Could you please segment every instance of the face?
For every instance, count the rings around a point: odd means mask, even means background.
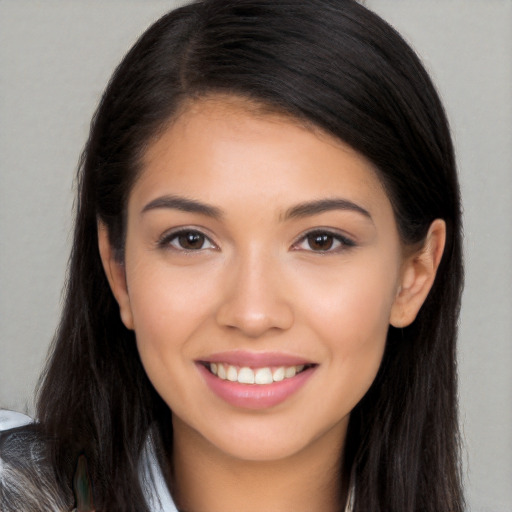
[[[277,115],[255,113],[244,102],[219,98],[193,104],[147,149],[142,172],[129,197],[125,258],[121,277],[111,279],[125,325],[134,330],[142,362],[152,383],[173,412],[174,421],[181,431],[189,430],[216,449],[236,458],[255,460],[279,459],[298,452],[332,432],[344,436],[350,412],[370,387],[382,359],[388,327],[403,277],[403,252],[390,203],[371,164],[342,142]]]

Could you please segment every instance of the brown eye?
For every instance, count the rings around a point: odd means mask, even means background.
[[[306,237],[309,248],[314,251],[328,251],[333,247],[334,243],[334,236],[327,233],[313,233]]]
[[[304,235],[294,246],[294,248],[307,251],[321,253],[337,253],[353,247],[356,245],[354,241],[341,234],[323,230],[315,230]]]
[[[172,233],[166,236],[159,242],[159,246],[164,247],[170,247],[177,250],[186,251],[197,251],[215,248],[215,246],[208,237],[199,231],[193,230],[183,230],[181,231]]]
[[[205,236],[200,233],[196,232],[186,232],[181,234],[177,237],[179,245],[184,249],[189,250],[197,250],[202,248],[204,244],[205,240]]]

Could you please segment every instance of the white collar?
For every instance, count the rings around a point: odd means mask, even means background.
[[[139,468],[139,478],[141,482],[145,497],[151,512],[178,512],[170,494],[155,454],[153,444],[148,437],[143,450]]]

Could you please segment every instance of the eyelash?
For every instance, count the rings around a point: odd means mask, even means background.
[[[217,245],[205,234],[199,230],[191,228],[189,229],[183,228],[178,230],[166,233],[157,241],[157,246],[160,248],[170,248],[175,250],[184,252],[189,253],[198,252],[202,250],[209,249],[217,249]],[[172,243],[174,240],[178,241],[180,237],[188,236],[195,235],[201,237],[203,241],[202,245],[207,242],[211,245],[206,248],[202,247],[193,249],[181,247],[173,246]]]
[[[353,240],[339,233],[324,229],[316,229],[311,231],[310,231],[300,237],[293,245],[294,248],[299,246],[303,243],[310,243],[313,237],[320,237],[327,238],[331,243],[331,245],[325,249],[314,250],[309,244],[309,251],[322,254],[334,253],[338,253],[356,246]]]
[[[322,254],[333,253],[337,253],[351,248],[356,245],[354,241],[343,235],[324,229],[315,229],[301,236],[291,247],[295,250],[301,250],[300,245],[304,243],[309,243],[309,249],[302,249],[308,251]],[[198,252],[207,249],[218,249],[217,245],[206,235],[200,230],[189,228],[191,229],[181,229],[164,234],[156,243],[159,248],[170,248],[188,253]],[[202,242],[200,248],[187,248],[173,245],[174,240],[179,242],[180,237],[190,236],[190,235],[199,237]],[[321,238],[330,245],[325,249],[312,249],[311,242],[314,237]],[[209,243],[209,247],[203,247],[205,243]]]

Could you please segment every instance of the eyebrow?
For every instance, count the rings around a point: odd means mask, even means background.
[[[352,201],[340,198],[330,198],[328,199],[324,199],[301,203],[290,208],[286,211],[282,220],[301,218],[315,215],[334,210],[343,210],[352,211],[360,214],[367,218],[373,222],[370,212]]]
[[[344,210],[359,213],[373,222],[371,215],[368,211],[359,205],[349,200],[340,198],[330,198],[300,203],[292,207],[285,211],[284,215],[280,216],[280,221],[285,221],[291,219],[297,219],[315,215],[334,210]],[[179,196],[167,195],[155,199],[151,201],[142,209],[141,214],[156,209],[173,209],[185,212],[201,214],[215,219],[219,219],[223,217],[223,213],[221,209],[217,207],[203,203],[199,201]]]
[[[217,219],[222,218],[222,212],[219,208],[194,200],[188,198],[170,195],[171,196],[164,196],[154,199],[142,208],[141,214],[156,209],[173,209],[185,212],[202,214],[203,215]]]

